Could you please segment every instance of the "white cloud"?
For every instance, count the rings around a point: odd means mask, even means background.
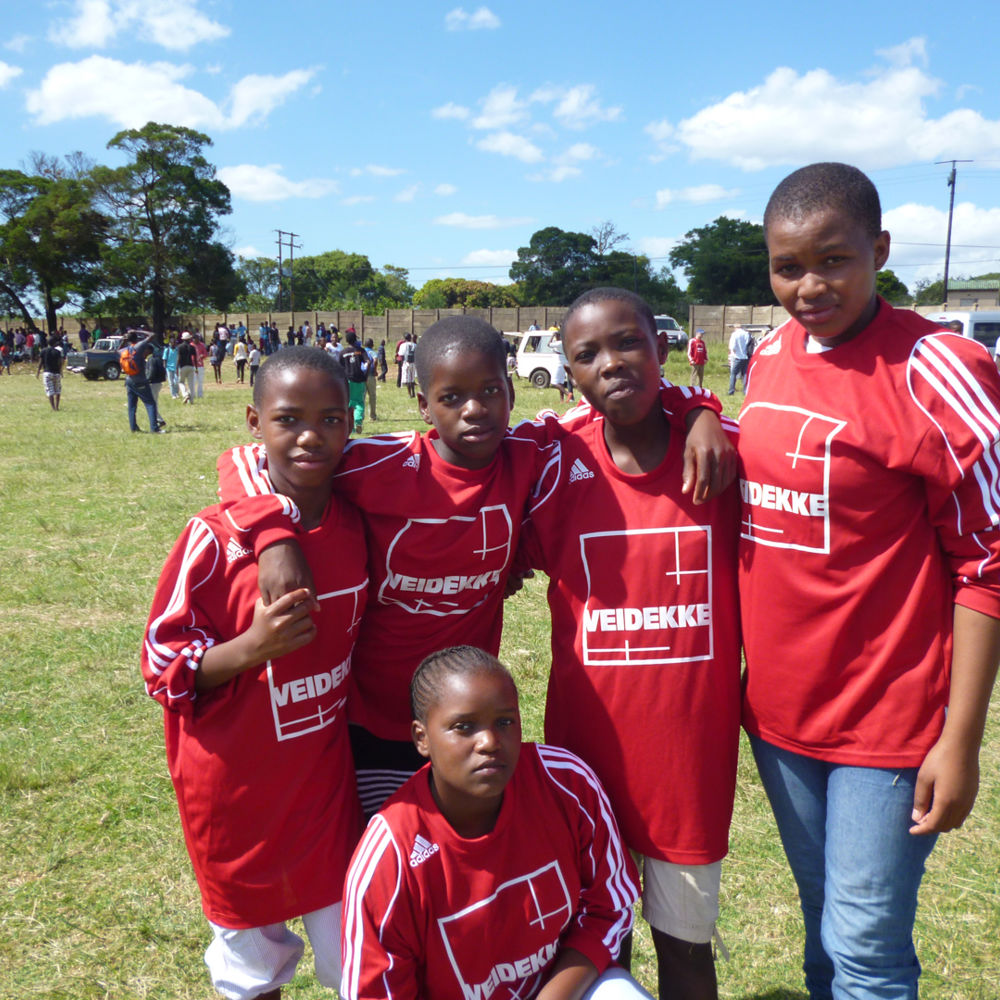
[[[527,179],[531,181],[549,181],[557,183],[582,175],[582,170],[578,167],[573,166],[569,164],[559,164],[541,172],[529,175]]]
[[[942,276],[947,234],[947,211],[940,208],[912,203],[906,203],[883,213],[883,226],[891,233],[891,252],[887,267],[895,271],[902,281],[912,288],[916,280],[923,278],[934,280]],[[968,201],[954,205],[950,273],[952,277],[997,271],[997,233],[1000,229],[1000,207],[982,208]]]
[[[497,85],[481,102],[482,110],[471,122],[473,128],[485,130],[495,130],[522,121],[527,117],[525,102],[517,99],[517,88],[509,85]]]
[[[395,202],[406,203],[412,202],[415,198],[420,186],[419,184],[412,184],[398,192],[394,197]]]
[[[575,143],[567,149],[563,155],[563,158],[568,161],[578,162],[591,160],[597,157],[600,151],[595,147],[587,143]]]
[[[250,122],[255,123],[265,118],[289,96],[302,87],[311,79],[315,70],[292,70],[280,77],[269,75],[251,74],[242,78],[231,88],[230,99],[229,127],[238,127]]]
[[[449,196],[457,193],[458,189],[455,185],[448,183],[440,183],[434,189],[434,193],[439,196]]]
[[[928,57],[926,47],[926,40],[922,37],[914,37],[897,46],[876,50],[876,54],[883,58],[890,64],[896,66],[907,66],[917,63],[925,67],[928,65]]]
[[[507,131],[502,131],[484,137],[476,142],[476,147],[484,151],[497,153],[506,156],[511,156],[526,163],[540,162],[544,157],[540,149],[526,138]]]
[[[675,129],[669,121],[665,119],[648,123],[643,130],[651,137],[657,148],[657,152],[649,156],[651,162],[660,162],[679,149],[675,139]]]
[[[376,200],[374,196],[370,195],[354,195],[342,199],[341,204],[345,206],[350,206],[372,202]]]
[[[433,220],[434,224],[469,229],[495,229],[526,225],[534,221],[529,217],[523,217],[503,218],[493,215],[472,216],[461,212],[457,212],[438,217]]]
[[[255,202],[277,201],[292,198],[319,198],[338,191],[337,181],[324,178],[313,178],[294,182],[282,174],[282,167],[277,164],[262,166],[243,164],[242,165],[218,168],[217,175],[229,188],[234,197]]]
[[[432,110],[431,113],[432,117],[442,119],[451,119],[464,120],[468,118],[471,113],[469,108],[448,101],[447,103]]]
[[[884,168],[917,161],[926,162],[953,156],[992,158],[1000,157],[1000,120],[988,120],[976,111],[962,107],[935,119],[928,117],[924,102],[940,92],[942,83],[915,66],[904,64],[923,55],[923,40],[914,40],[886,52],[892,64],[874,69],[865,82],[841,80],[823,68],[800,74],[786,66],[773,71],[762,84],[743,92],[736,92],[679,123],[675,134],[696,159],[717,159],[748,170],[832,159],[854,163],[865,169]]]
[[[169,50],[184,51],[201,42],[218,40],[230,35],[230,29],[197,10],[197,0],[76,0],[71,18],[55,23],[49,33],[50,40],[71,48],[103,48],[120,36],[156,44]]]
[[[23,53],[26,49],[28,45],[32,40],[31,36],[24,34],[16,34],[3,43],[3,47],[8,50],[19,53]]]
[[[500,250],[479,249],[468,253],[461,259],[461,264],[468,266],[509,267],[517,257],[517,251],[508,249]]]
[[[15,78],[22,74],[23,70],[20,67],[12,66],[0,60],[0,89],[2,89]]]
[[[234,254],[239,258],[246,260],[264,256],[255,246],[250,245],[234,248]]]
[[[369,164],[362,168],[352,168],[350,172],[351,176],[359,176],[366,175],[380,177],[391,177],[400,175],[406,172],[404,168],[397,168],[389,167],[373,164]]]
[[[256,75],[245,77],[233,86],[226,101],[220,105],[200,92],[185,86],[180,81],[195,71],[192,66],[163,62],[126,64],[106,57],[95,55],[76,63],[62,63],[51,67],[37,88],[27,94],[26,108],[35,118],[35,124],[45,125],[76,118],[102,117],[123,128],[140,127],[149,121],[163,121],[182,126],[225,130],[263,119],[312,76],[313,71],[296,70],[279,77]]]
[[[452,10],[445,16],[445,25],[448,31],[495,29],[500,27],[501,21],[488,7],[482,6],[471,13],[467,13],[461,6]]]
[[[594,96],[595,86],[588,84],[573,86],[561,96],[553,112],[555,118],[566,127],[574,129],[581,129],[597,123],[617,120],[621,115],[622,107],[602,107],[600,103]]]
[[[575,143],[558,156],[553,166],[534,174],[528,175],[527,180],[538,182],[551,182],[558,183],[582,175],[582,169],[575,164],[592,160],[600,156],[600,150],[588,143]]]
[[[661,209],[673,202],[685,202],[699,204],[731,198],[740,194],[740,189],[728,189],[716,184],[704,184],[680,189],[661,189],[656,192],[656,208]]]

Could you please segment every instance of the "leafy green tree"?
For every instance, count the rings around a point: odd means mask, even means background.
[[[509,273],[518,285],[514,291],[520,303],[534,305],[568,305],[581,293],[595,287],[611,285],[632,290],[645,299],[654,311],[685,315],[687,307],[685,297],[668,268],[655,270],[647,256],[614,247],[627,239],[627,234],[620,234],[609,221],[594,229],[592,235],[564,231],[556,227],[548,227],[534,233],[528,247],[521,247]]]
[[[407,308],[411,303],[415,291],[409,283],[406,269],[387,265],[380,271],[373,267],[366,255],[335,250],[316,255],[299,257],[294,260],[292,277],[296,310],[322,310],[359,309],[369,315],[381,313],[390,308]]]
[[[926,279],[919,279],[915,282],[914,291],[914,305],[938,305],[944,302],[944,291],[943,276],[933,281]]]
[[[105,306],[134,304],[151,313],[154,330],[162,334],[166,317],[172,312],[205,307],[224,311],[239,292],[232,253],[216,239],[219,218],[231,212],[230,193],[202,152],[212,142],[208,136],[188,128],[151,122],[139,129],[121,131],[108,142],[108,147],[125,155],[129,162],[117,168],[97,167],[94,172],[101,207],[114,219],[112,240],[105,254],[105,266],[119,290]]]
[[[684,238],[669,254],[670,264],[676,268],[682,268],[688,280],[687,296],[694,303],[736,303],[754,305],[765,305],[773,302],[768,273],[767,252],[762,225],[723,216],[706,226],[689,231]]]
[[[234,271],[246,290],[244,294],[233,302],[233,312],[268,312],[276,307],[279,284],[278,262],[274,259],[265,257],[239,258]]]
[[[519,297],[522,302],[540,305],[567,304],[593,285],[592,272],[599,259],[594,238],[588,234],[562,231],[559,227],[551,226],[534,232],[527,247],[518,248],[518,261],[513,262],[508,276],[519,285]]]
[[[413,296],[413,306],[420,308],[449,308],[462,307],[471,308],[514,307],[518,305],[518,301],[511,288],[487,282],[457,278],[442,278],[428,280]]]
[[[906,286],[891,269],[886,269],[876,273],[876,291],[892,305],[907,305],[912,302],[912,298]]]
[[[0,171],[0,289],[29,328],[35,329],[30,306],[35,297],[42,303],[49,331],[58,327],[57,312],[70,302],[84,305],[100,279],[99,263],[107,220],[93,206],[91,189],[84,179],[53,169],[33,175],[10,169]]]

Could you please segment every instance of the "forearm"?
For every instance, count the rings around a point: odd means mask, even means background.
[[[195,689],[200,693],[220,686],[245,671],[264,661],[259,658],[260,650],[250,641],[248,631],[233,639],[213,646],[204,653],[195,676]]]
[[[561,951],[554,964],[551,974],[545,984],[536,996],[536,1000],[579,1000],[598,977],[598,972],[594,964],[581,953],[571,948],[566,948]]]
[[[941,740],[952,743],[968,753],[977,753],[982,740],[989,703],[1000,660],[1000,620],[956,604],[954,613],[953,648],[948,710]]]
[[[914,798],[912,834],[942,833],[960,827],[974,806],[979,784],[979,754],[990,697],[1000,657],[1000,621],[957,604],[954,611],[953,646],[949,700],[945,723],[940,737],[927,754],[918,772]]]

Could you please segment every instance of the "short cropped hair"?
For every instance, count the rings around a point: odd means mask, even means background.
[[[506,348],[502,335],[486,321],[474,316],[456,315],[445,317],[434,323],[420,338],[416,346],[414,359],[417,377],[423,391],[428,392],[434,368],[448,351],[478,352],[494,359],[500,372],[506,377]]]
[[[507,678],[516,689],[516,685],[508,669],[495,657],[480,648],[466,645],[447,648],[431,654],[422,661],[415,672],[410,685],[410,697],[412,717],[418,721],[426,723],[429,712],[438,702],[445,678],[451,676],[466,676],[478,674],[491,674]]]
[[[573,315],[585,306],[606,301],[618,301],[630,306],[633,310],[647,325],[651,332],[655,337],[657,327],[654,315],[650,307],[641,296],[622,288],[610,286],[591,289],[578,296],[569,307],[562,320],[562,331],[565,331]]]
[[[253,406],[259,407],[267,392],[271,380],[283,371],[292,371],[305,369],[323,372],[329,375],[337,385],[342,387],[345,393],[349,392],[344,368],[336,358],[325,350],[310,346],[291,346],[283,349],[267,357],[256,375],[253,390]]]
[[[816,212],[831,209],[842,211],[861,225],[869,237],[876,238],[882,231],[881,207],[878,193],[872,181],[858,168],[843,163],[821,162],[803,167],[784,178],[774,190],[765,208],[763,223],[766,237],[769,226],[778,219],[798,220]]]

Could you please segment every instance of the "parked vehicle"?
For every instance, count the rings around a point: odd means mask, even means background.
[[[668,348],[677,350],[686,349],[688,342],[688,335],[672,316],[665,315],[656,315],[655,319],[658,332],[665,332]]]
[[[121,374],[119,352],[124,341],[123,337],[114,336],[98,339],[90,349],[80,352],[70,352],[66,361],[66,369],[81,374],[88,380],[96,380],[102,378],[109,380],[117,380]]]
[[[925,314],[926,318],[942,326],[946,326],[951,322],[957,320],[963,324],[963,335],[984,344],[991,353],[995,352],[997,341],[1000,336],[1000,311],[941,310],[943,311]]]
[[[554,383],[559,366],[563,363],[562,357],[550,349],[551,331],[533,331],[520,334],[504,334],[508,337],[519,337],[517,350],[515,371],[518,376],[527,379],[536,387],[545,388]]]

